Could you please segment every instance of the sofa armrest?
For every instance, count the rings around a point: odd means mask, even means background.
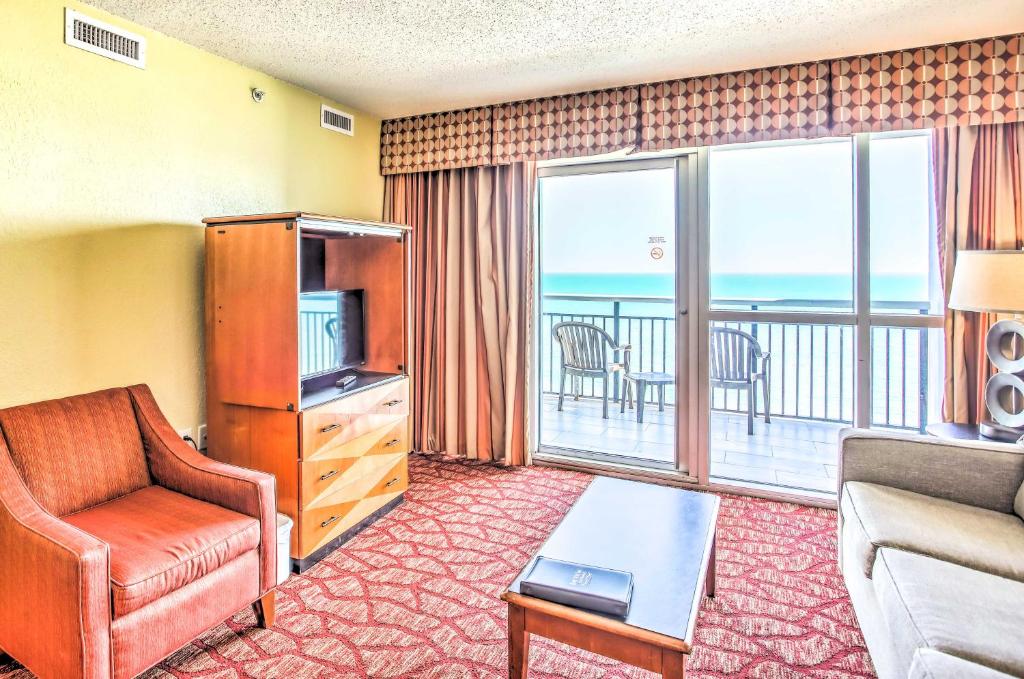
[[[0,646],[40,677],[112,677],[109,547],[102,541],[49,514],[34,499],[24,484],[11,459],[5,441],[0,437],[0,599]]]
[[[1013,513],[1015,496],[1024,481],[1024,447],[996,442],[956,441],[927,436],[856,429],[847,429],[840,433],[840,464],[839,471],[840,493],[845,482],[858,481],[888,486],[1005,513]]]
[[[152,477],[157,484],[191,497],[224,507],[259,520],[261,524],[261,595],[276,586],[276,496],[275,479],[272,475],[217,462],[201,454],[178,436],[160,410],[148,386],[136,385],[127,388],[133,401]]]

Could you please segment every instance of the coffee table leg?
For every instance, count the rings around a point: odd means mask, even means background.
[[[712,539],[709,561],[706,575],[705,588],[707,596],[712,598],[715,596],[716,578],[716,555],[717,529],[715,535]]]
[[[685,675],[685,664],[686,656],[676,651],[663,650],[662,665],[662,675],[664,679],[684,679]]]
[[[508,650],[509,679],[526,679],[528,672],[529,644],[529,635],[525,627],[525,610],[521,607],[509,603],[508,610],[508,635],[509,639]]]

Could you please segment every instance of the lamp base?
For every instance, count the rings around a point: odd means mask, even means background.
[[[979,426],[979,434],[983,437],[992,440],[1004,442],[1016,443],[1024,434],[1024,428],[1020,428],[1008,427],[989,420],[984,420]]]

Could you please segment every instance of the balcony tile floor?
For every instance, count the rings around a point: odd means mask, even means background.
[[[747,435],[745,415],[714,411],[712,415],[710,429],[711,476],[714,481],[726,483],[733,481],[774,486],[782,490],[800,490],[834,494],[836,489],[837,441],[838,431],[846,425],[775,417],[767,426],[761,417],[755,419],[754,435]],[[634,410],[619,413],[618,404],[610,404],[609,420],[602,419],[600,399],[585,398],[577,402],[567,396],[563,412],[557,412],[557,396],[545,395],[541,423],[541,441],[543,445],[605,453],[640,460],[671,462],[674,456],[674,412],[659,412],[656,405],[647,404],[644,423],[637,423]]]

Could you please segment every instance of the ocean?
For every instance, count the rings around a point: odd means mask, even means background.
[[[749,304],[725,304],[723,300],[743,300],[752,303],[786,299],[819,300],[826,304],[783,308],[798,308],[833,309],[852,306],[853,292],[852,275],[820,274],[713,274],[710,283],[710,293],[714,306],[726,306],[730,308],[749,308]],[[674,295],[674,278],[673,274],[588,272],[584,273],[548,273],[541,277],[541,295],[608,295],[622,297],[664,297],[668,303]],[[872,276],[872,298],[876,301],[905,303],[909,306],[927,306],[929,297],[927,282],[923,277],[915,274],[899,275],[889,274]],[[543,303],[544,311],[562,313],[599,313],[610,308],[609,303],[546,299]],[[621,312],[639,315],[660,311],[659,315],[665,312],[665,305],[625,302]],[[772,308],[780,308],[775,301]]]

